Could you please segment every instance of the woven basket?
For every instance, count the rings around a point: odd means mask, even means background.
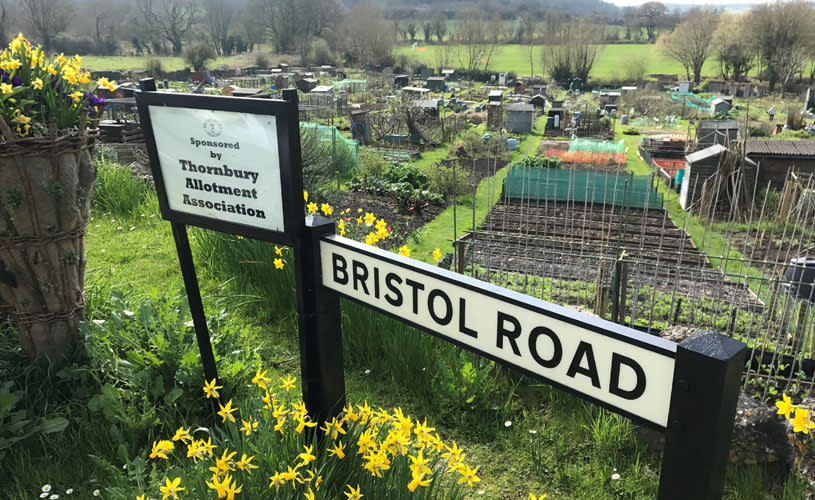
[[[0,129],[7,142],[0,146],[0,315],[5,311],[10,315],[18,330],[22,347],[33,358],[47,357],[54,361],[69,358],[78,341],[78,328],[84,312],[84,282],[85,260],[84,237],[89,217],[93,184],[95,173],[92,161],[92,148],[98,132],[80,127],[81,132],[70,135],[21,139],[15,138],[5,123],[0,120]]]

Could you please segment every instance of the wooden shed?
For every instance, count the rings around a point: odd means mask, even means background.
[[[758,180],[759,186],[764,187],[771,181],[773,187],[783,188],[788,170],[792,168],[800,172],[807,178],[810,174],[815,174],[815,140],[747,140],[745,146],[745,153],[746,157],[758,164]]]
[[[513,133],[531,133],[534,125],[534,106],[531,104],[519,102],[507,106],[507,130]]]
[[[444,77],[429,77],[426,81],[426,88],[432,91],[437,92],[443,92],[445,87],[445,81]]]
[[[680,194],[680,203],[683,209],[687,209],[697,200],[701,197],[703,183],[709,177],[715,173],[728,149],[724,146],[720,144],[716,144],[691,154],[685,156],[685,167]]]
[[[726,145],[737,140],[739,132],[739,127],[736,120],[701,120],[697,128],[696,134],[697,146],[699,149],[703,149],[714,144]]]

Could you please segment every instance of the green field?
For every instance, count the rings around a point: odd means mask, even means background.
[[[591,77],[603,79],[624,79],[628,73],[627,69],[633,61],[645,61],[645,74],[659,73],[683,75],[684,71],[680,64],[659,52],[653,44],[610,44],[600,46]],[[519,75],[530,75],[530,64],[527,46],[512,44],[497,47],[490,61],[489,69],[498,72],[514,72]],[[438,52],[442,50],[450,50],[449,64],[457,68],[463,66],[457,55],[461,46],[453,45],[445,46],[432,45],[415,49],[411,46],[399,47],[397,54],[406,54],[411,61],[420,61],[432,67],[436,66],[440,59]],[[541,46],[534,48],[533,61],[535,74],[542,74]],[[703,75],[716,76],[718,72],[717,62],[709,59],[703,68]]]

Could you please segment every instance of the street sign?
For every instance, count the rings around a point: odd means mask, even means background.
[[[570,391],[616,412],[663,429],[667,427],[677,344],[593,316],[581,313],[348,239],[331,235],[320,242],[322,285],[347,297],[441,337],[456,344]]]

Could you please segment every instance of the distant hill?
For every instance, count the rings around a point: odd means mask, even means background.
[[[424,17],[427,13],[439,10],[443,11],[451,18],[456,18],[462,15],[471,8],[479,8],[487,12],[497,12],[504,18],[510,19],[516,17],[524,12],[534,11],[555,10],[581,16],[592,16],[617,17],[620,13],[620,8],[612,3],[599,0],[507,0],[501,1],[485,0],[376,0],[373,2],[386,9],[398,13],[398,17],[408,18],[413,17]],[[350,6],[363,0],[342,0],[345,4]]]

